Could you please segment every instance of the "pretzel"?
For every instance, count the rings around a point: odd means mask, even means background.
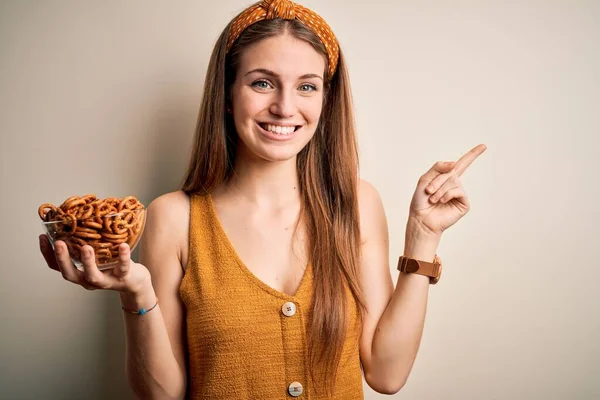
[[[123,198],[111,197],[104,199],[99,199],[93,193],[81,197],[77,196],[70,196],[58,207],[50,203],[44,203],[38,209],[38,215],[47,226],[48,234],[55,240],[62,240],[66,242],[70,255],[79,262],[83,246],[88,245],[93,248],[98,266],[116,263],[118,259],[118,248],[121,243],[128,243],[131,248],[137,244],[145,223],[145,207],[134,195]]]

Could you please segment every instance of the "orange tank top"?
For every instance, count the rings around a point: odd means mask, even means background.
[[[327,398],[321,391],[317,394],[310,378],[307,339],[307,325],[311,317],[313,280],[312,269],[309,264],[294,296],[277,291],[257,278],[241,261],[219,221],[210,195],[191,195],[188,265],[180,287],[180,293],[186,309],[187,341],[189,360],[189,376],[188,399],[254,399],[258,400],[281,399],[363,399],[363,390],[359,354],[359,332],[356,316],[356,306],[348,290],[350,308],[348,333],[344,346],[333,395]]]

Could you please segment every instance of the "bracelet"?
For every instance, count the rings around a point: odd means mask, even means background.
[[[123,311],[125,311],[133,314],[137,314],[141,316],[153,310],[158,304],[158,299],[157,297],[156,302],[153,306],[148,309],[144,309],[144,308],[141,309],[136,311],[128,310],[123,307],[121,307]]]

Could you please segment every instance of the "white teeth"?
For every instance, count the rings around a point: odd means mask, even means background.
[[[294,132],[295,128],[295,127],[291,126],[283,127],[269,124],[265,124],[266,130],[270,131],[277,134],[284,135],[288,135]]]

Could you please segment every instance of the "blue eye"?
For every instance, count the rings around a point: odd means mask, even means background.
[[[302,84],[299,89],[304,92],[308,92],[317,91],[317,87],[311,84]]]
[[[256,87],[260,89],[268,89],[272,86],[271,85],[268,81],[264,80],[258,80],[252,83],[253,88],[254,87]]]

